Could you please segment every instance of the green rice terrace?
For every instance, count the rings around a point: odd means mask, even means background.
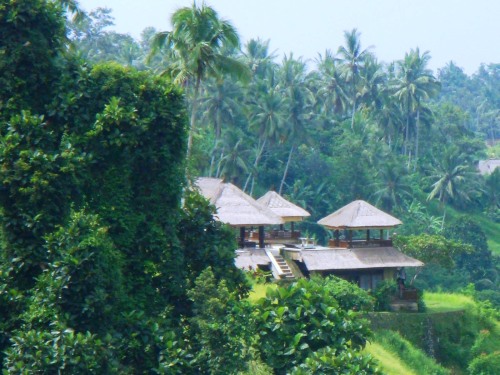
[[[434,293],[429,292],[422,294],[426,312],[411,313],[389,312],[370,312],[365,315],[370,321],[374,334],[363,351],[375,359],[383,373],[391,375],[464,374],[496,374],[500,368],[500,322],[498,313],[487,304],[477,302],[469,295],[454,293]],[[266,292],[276,290],[278,284],[255,283],[248,298],[253,303],[266,296]]]

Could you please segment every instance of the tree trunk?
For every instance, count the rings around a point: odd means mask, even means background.
[[[419,146],[419,112],[420,114],[419,108],[417,108],[416,123],[416,131],[415,150],[415,154],[414,169],[414,173],[416,170],[418,162]]]
[[[443,218],[441,227],[441,231],[443,231],[446,217],[446,198],[444,198],[442,203],[443,207]]]
[[[410,116],[409,109],[408,107],[407,116],[406,127],[405,132],[404,149],[404,155],[407,156],[407,147],[409,135],[409,124]]]
[[[255,183],[255,179],[256,178],[252,177],[251,187],[249,195],[252,196],[253,196],[253,192]]]
[[[190,128],[188,137],[187,152],[187,160],[189,160],[191,155],[192,146],[193,140],[193,135],[195,130],[196,114],[198,103],[198,98],[201,81],[201,76],[197,76],[196,83],[193,98],[190,120]]]
[[[215,133],[215,138],[214,145],[213,147],[211,160],[209,173],[209,177],[212,177],[213,167],[213,165],[215,161],[215,154],[217,146],[221,137],[221,126],[220,111],[218,111],[216,116]]]
[[[354,130],[354,123],[356,108],[356,99],[354,99],[353,102],[352,112],[351,121],[351,130]]]
[[[290,150],[287,162],[283,176],[280,186],[278,194],[281,195],[282,193],[283,188],[287,175],[290,163],[292,156],[293,151],[295,147],[294,145],[293,145]]]
[[[442,222],[441,231],[443,231],[446,217],[446,208],[447,207],[443,206],[443,218]]]
[[[413,285],[419,274],[423,271],[423,267],[418,267],[417,270],[410,283],[410,286],[414,286]]]
[[[267,141],[267,138],[265,138],[263,144],[262,142],[262,146],[260,147],[253,166],[253,171],[255,171],[257,167],[261,157]],[[251,179],[253,172],[251,171],[248,176],[244,186],[243,191],[246,192],[247,187]]]
[[[218,178],[219,178],[220,173],[220,169],[223,157],[224,157],[224,153],[222,150],[221,155],[219,161],[217,165],[217,169],[215,177]]]
[[[215,149],[216,147],[215,144],[212,152],[212,155],[210,165],[209,173],[209,177],[212,177],[213,167],[215,160]]]

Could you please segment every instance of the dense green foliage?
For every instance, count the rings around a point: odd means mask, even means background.
[[[345,310],[362,311],[373,311],[374,305],[374,298],[365,290],[358,287],[352,283],[338,277],[332,276],[324,278],[316,277],[311,280],[320,286],[332,296],[336,299],[340,307]]]
[[[234,243],[228,232],[212,219],[213,209],[192,193],[185,195],[185,210],[180,205],[183,190],[187,116],[182,95],[167,79],[113,64],[89,66],[66,51],[65,2],[39,1],[11,1],[0,7],[2,44],[1,65],[10,67],[1,70],[0,78],[4,83],[0,98],[1,141],[0,160],[2,250],[0,260],[1,358],[9,374],[30,371],[41,373],[148,373],[159,366],[159,353],[169,332],[183,314],[193,314],[187,291],[204,267],[212,265],[220,278],[245,295],[244,278],[234,265]],[[188,258],[196,241],[202,241],[211,255],[206,259]],[[190,236],[188,232],[201,223],[201,232]]]
[[[265,298],[257,302],[256,318],[257,330],[260,336],[259,345],[264,362],[271,366],[278,375],[287,373],[304,362],[305,369],[315,369],[313,363],[319,360],[323,354],[317,352],[324,349],[335,356],[331,358],[331,366],[338,360],[337,365],[343,363],[349,356],[359,360],[360,371],[365,363],[367,370],[371,365],[360,357],[359,351],[364,345],[369,334],[369,330],[365,321],[360,319],[355,312],[341,309],[337,301],[329,290],[322,287],[322,283],[302,279],[287,287],[279,287],[275,289],[269,289]]]
[[[470,78],[451,62],[434,76],[427,66],[431,54],[415,49],[391,64],[380,63],[370,49],[363,49],[358,30],[345,31],[345,45],[321,55],[312,67],[290,54],[278,64],[268,50],[268,42],[250,40],[240,52],[237,31],[209,6],[182,8],[172,16],[172,32],[145,30],[141,41],[105,29],[113,23],[110,11],[103,8],[69,21],[67,12],[76,10],[74,1],[8,0],[0,5],[0,228],[0,359],[6,374],[31,373],[187,374],[214,373],[379,373],[372,359],[360,352],[371,332],[356,311],[372,311],[375,301],[366,293],[340,279],[301,281],[277,288],[253,305],[244,299],[249,289],[242,273],[234,266],[234,232],[213,219],[214,208],[190,188],[186,176],[203,175],[222,177],[257,195],[273,187],[313,213],[301,227],[325,242],[329,233],[315,224],[316,220],[357,197],[369,200],[404,219],[397,238],[400,248],[447,273],[446,277],[419,276],[429,288],[469,286],[475,296],[498,304],[498,259],[492,256],[481,227],[467,219],[455,219],[450,207],[463,213],[479,215],[494,228],[498,228],[498,171],[484,178],[475,172],[476,161],[486,156],[485,140],[495,143],[499,130],[498,64],[483,66]],[[454,321],[421,320],[411,328],[422,348],[426,343],[422,327],[433,329],[441,341],[430,341],[440,361],[480,375],[498,366],[498,352],[493,349],[498,336],[485,311],[494,311],[486,301],[477,312],[467,312]],[[376,309],[385,303],[390,284],[376,296]],[[169,78],[152,73],[167,70]]]
[[[330,374],[335,375],[346,374],[357,374],[361,375],[376,374],[381,374],[378,368],[369,355],[362,355],[348,351],[340,354],[329,346],[312,354],[305,360],[304,364],[298,366],[291,371],[291,374],[296,375],[311,375],[315,374],[320,375],[326,375]]]
[[[443,366],[465,373],[470,365],[474,362],[481,362],[484,356],[490,356],[486,362],[494,364],[496,359],[499,336],[497,310],[493,309],[488,303],[474,301],[472,298],[459,295],[438,294],[433,294],[432,300],[441,301],[447,300],[445,308],[436,310],[433,306],[432,301],[425,297],[429,312],[419,314],[397,313],[371,313],[369,317],[374,334],[375,340],[383,340],[387,335],[393,336],[386,345],[391,346],[390,341],[395,340],[395,346],[404,345],[395,333],[383,333],[379,336],[380,330],[390,330],[396,332]],[[407,354],[411,357],[415,359],[413,355]]]

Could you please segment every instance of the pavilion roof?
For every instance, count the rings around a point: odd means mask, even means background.
[[[283,224],[284,220],[266,207],[262,205],[231,183],[225,183],[222,179],[208,178],[200,178],[195,182],[199,188],[202,195],[209,199],[212,204],[214,204],[217,210],[216,219],[233,226],[254,226]]]
[[[420,267],[425,264],[420,261],[402,253],[393,247],[378,247],[376,248],[355,248],[351,249],[337,248],[303,250],[301,254],[304,263],[309,271],[347,270],[381,268],[412,267]]]
[[[267,265],[271,263],[271,261],[269,257],[264,249],[253,249],[250,251],[242,250],[238,250],[236,253],[235,263],[236,267],[246,270],[257,270],[259,266]]]
[[[298,206],[292,203],[281,196],[277,193],[273,191],[270,191],[256,201],[267,207],[276,214],[280,216],[285,222],[292,221],[301,221],[305,217],[309,217],[310,213]]]
[[[400,220],[386,213],[362,200],[356,200],[318,221],[318,223],[332,229],[382,229],[391,228],[403,224]]]

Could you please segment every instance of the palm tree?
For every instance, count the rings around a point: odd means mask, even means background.
[[[227,134],[226,137],[228,137],[226,144],[228,147],[228,152],[219,160],[219,168],[220,174],[215,177],[220,177],[239,185],[238,178],[244,175],[248,172],[247,159],[246,154],[249,152],[245,148],[240,135],[236,132],[227,132],[233,134]]]
[[[75,0],[57,0],[56,3],[58,3],[64,10],[69,12],[73,14],[72,22],[78,22],[82,20],[85,16],[85,12],[81,10],[79,3]]]
[[[375,200],[375,204],[381,204],[382,208],[390,212],[396,207],[400,206],[404,197],[411,197],[411,186],[405,182],[407,172],[400,164],[393,162],[384,162],[379,168],[379,170],[376,176],[378,181],[372,184],[374,191],[372,195]]]
[[[383,93],[386,89],[387,83],[387,77],[378,61],[371,55],[367,55],[360,71],[360,84],[358,96],[359,98],[360,106],[365,107],[375,112],[381,109],[383,105],[383,101],[384,97]]]
[[[204,123],[212,125],[214,134],[214,145],[211,154],[211,160],[209,172],[210,177],[212,176],[216,152],[222,136],[222,130],[225,125],[233,124],[243,117],[241,89],[234,80],[227,80],[220,76],[208,81],[207,90],[204,90],[205,94],[200,99],[200,107],[202,115],[202,119]]]
[[[344,113],[348,102],[348,96],[346,88],[346,83],[343,78],[337,62],[331,52],[327,50],[324,56],[320,55],[317,61],[318,72],[317,79],[317,83],[318,87],[317,91],[317,95],[321,100],[322,106],[322,110],[326,116],[328,116],[333,113]]]
[[[388,94],[388,90],[386,89],[379,93],[380,106],[374,113],[374,118],[381,128],[384,134],[384,140],[394,152],[399,148],[399,135],[404,127],[405,119],[405,115],[402,111],[402,109],[397,100],[392,96]]]
[[[369,48],[362,50],[360,40],[360,33],[354,28],[353,30],[344,32],[345,46],[340,46],[338,50],[339,59],[342,65],[343,75],[346,82],[350,83],[350,98],[352,107],[351,120],[351,128],[353,128],[357,102],[357,86],[359,79],[359,72],[364,63],[364,61],[369,54],[370,56]]]
[[[272,60],[277,56],[273,53],[269,53],[269,40],[263,41],[259,39],[250,39],[245,45],[245,50],[243,53],[245,62],[249,67],[253,75],[253,79],[267,77],[269,72],[271,72],[274,70],[275,64]]]
[[[445,206],[449,199],[460,199],[466,201],[470,200],[471,193],[471,189],[467,189],[472,185],[474,191],[475,189],[473,183],[477,180],[478,174],[472,166],[467,161],[467,154],[461,153],[457,147],[453,146],[446,150],[442,157],[434,160],[432,173],[428,177],[432,182],[432,191],[428,194],[427,199],[429,201],[437,197],[443,210],[443,227],[445,221],[446,211]]]
[[[172,31],[168,32],[160,32],[155,34],[152,43],[151,57],[164,47],[169,51],[169,64],[166,70],[174,79],[175,83],[192,86],[190,129],[187,148],[188,160],[191,153],[194,131],[196,126],[196,116],[201,83],[207,76],[216,76],[226,73],[233,74],[240,78],[249,78],[248,68],[241,62],[230,56],[224,55],[224,48],[239,48],[239,38],[235,28],[227,21],[220,18],[215,10],[203,3],[199,8],[194,2],[191,7],[184,7],[177,10],[171,17]]]
[[[253,167],[248,176],[244,186],[243,190],[246,191],[251,178],[255,178],[255,174],[266,145],[277,141],[281,138],[284,130],[283,128],[286,120],[285,111],[285,107],[286,101],[276,87],[272,87],[266,92],[260,94],[251,107],[250,129],[259,135],[258,142],[257,151]]]
[[[282,194],[283,189],[288,172],[294,150],[307,136],[306,123],[309,119],[314,101],[314,96],[307,85],[307,74],[306,65],[301,59],[295,60],[291,54],[289,57],[285,56],[279,74],[279,83],[283,96],[286,98],[288,115],[285,137],[291,145],[280,186],[278,193]]]
[[[435,79],[431,71],[427,67],[430,56],[428,50],[421,55],[418,48],[405,54],[405,58],[397,62],[397,66],[398,72],[395,80],[392,84],[394,95],[399,101],[404,108],[406,113],[406,122],[404,142],[404,154],[407,155],[410,132],[410,121],[415,113],[416,114],[415,123],[415,168],[417,163],[418,155],[419,126],[420,114],[422,109],[423,101],[438,93],[440,86],[439,82]]]

